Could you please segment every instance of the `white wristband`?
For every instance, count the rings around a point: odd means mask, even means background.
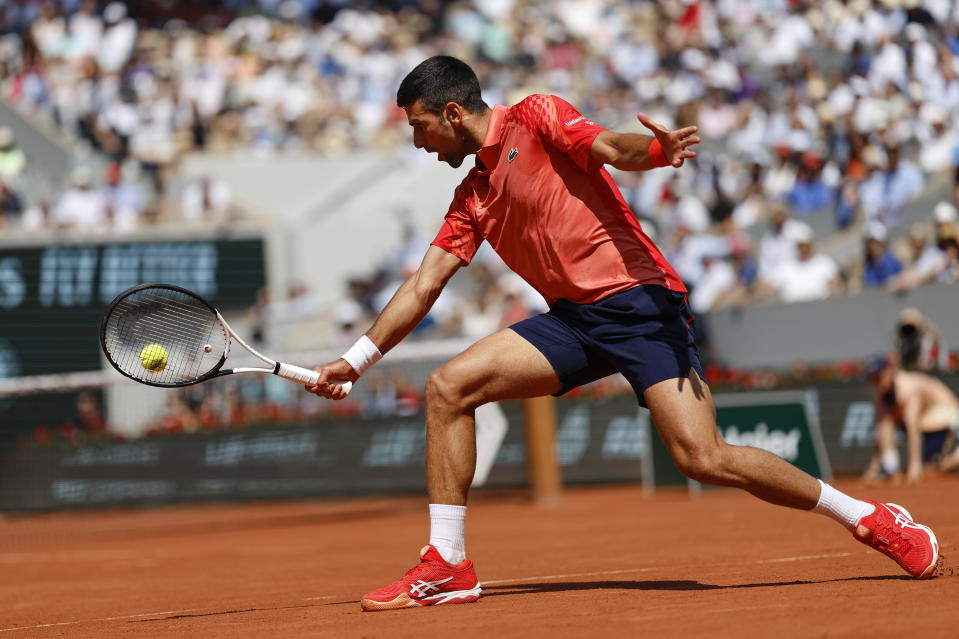
[[[368,369],[382,358],[382,354],[374,343],[369,339],[367,335],[363,335],[341,356],[356,372],[360,377]]]

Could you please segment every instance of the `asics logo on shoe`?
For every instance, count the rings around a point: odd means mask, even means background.
[[[420,580],[415,584],[411,584],[410,588],[411,594],[417,597],[421,597],[431,591],[439,591],[439,586],[452,580],[454,577],[449,577],[445,579],[434,581],[428,581]]]

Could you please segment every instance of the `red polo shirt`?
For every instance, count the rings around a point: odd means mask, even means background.
[[[443,225],[433,244],[469,263],[485,238],[508,266],[538,290],[551,306],[558,298],[580,303],[591,303],[641,284],[655,284],[671,290],[686,291],[684,284],[651,240],[645,235],[608,172],[590,157],[591,144],[604,128],[587,119],[558,96],[533,95],[512,107],[494,106],[482,148],[478,149],[476,165],[458,186]]]

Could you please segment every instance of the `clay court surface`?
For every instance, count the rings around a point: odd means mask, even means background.
[[[919,487],[884,487],[864,489],[849,481],[837,484],[853,494],[902,503],[938,533],[946,559],[946,575],[924,582],[911,580],[886,558],[854,541],[846,531],[824,517],[772,507],[737,491],[708,490],[696,499],[676,491],[662,491],[650,499],[636,486],[569,489],[560,507],[533,507],[518,493],[477,493],[468,518],[467,547],[485,591],[479,603],[376,613],[361,613],[358,600],[366,592],[395,580],[414,563],[428,533],[424,498],[404,497],[355,500],[166,507],[155,509],[6,516],[0,523],[0,637],[457,637],[771,637],[956,636],[955,612],[959,586],[948,559],[959,556],[959,477],[934,479]]]

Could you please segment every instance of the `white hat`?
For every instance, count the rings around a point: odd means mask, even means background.
[[[881,242],[886,242],[888,238],[888,232],[885,225],[882,222],[874,220],[867,223],[864,230],[864,237],[867,239],[872,239]]]
[[[957,218],[957,210],[954,205],[945,201],[941,201],[934,207],[933,216],[936,223],[942,223],[955,222]]]
[[[108,4],[105,8],[103,14],[104,21],[109,24],[114,24],[124,19],[127,15],[127,6],[121,2],[115,1]]]
[[[694,71],[701,71],[705,69],[708,63],[708,59],[705,53],[699,49],[693,48],[687,48],[681,53],[679,58],[682,65],[687,69]]]
[[[909,41],[912,42],[925,39],[926,37],[926,29],[921,24],[913,22],[909,22],[904,29],[904,34]]]
[[[812,228],[807,224],[803,222],[798,222],[795,224],[790,226],[788,232],[792,239],[797,244],[811,244],[815,238],[815,234]]]
[[[924,317],[922,313],[916,308],[912,307],[908,307],[901,310],[896,321],[900,325],[919,325],[923,323]]]
[[[87,187],[91,185],[93,180],[93,172],[88,166],[80,165],[72,170],[70,180],[73,186],[78,187]]]

